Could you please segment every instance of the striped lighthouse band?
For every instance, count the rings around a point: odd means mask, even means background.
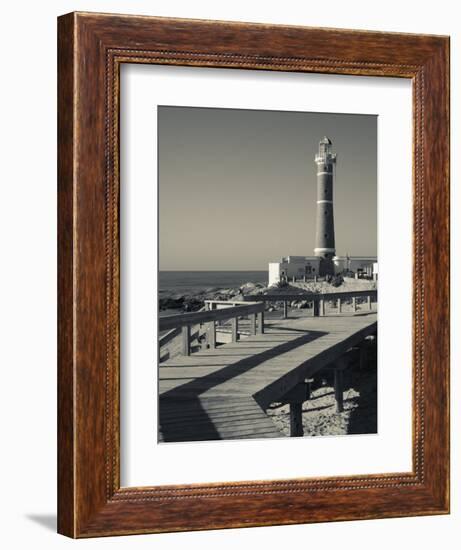
[[[314,253],[335,253],[335,248],[314,248]]]

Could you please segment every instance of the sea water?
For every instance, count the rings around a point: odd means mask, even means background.
[[[159,294],[164,296],[178,294],[190,295],[197,294],[204,291],[208,291],[231,288],[237,288],[248,282],[267,284],[268,279],[268,275],[267,271],[159,271]]]

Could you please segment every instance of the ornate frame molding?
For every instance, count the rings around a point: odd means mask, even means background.
[[[449,343],[449,196],[448,39],[444,37],[140,17],[75,13],[59,18],[59,153],[58,176],[59,206],[59,532],[73,537],[278,524],[444,513],[448,513],[449,437],[448,361]],[[413,468],[411,472],[329,478],[134,488],[120,488],[119,393],[119,72],[121,62],[255,69],[412,78],[413,83],[414,125],[414,265],[413,288],[414,335],[413,352]],[[207,502],[214,498],[211,512]],[[194,510],[187,504],[194,498]]]

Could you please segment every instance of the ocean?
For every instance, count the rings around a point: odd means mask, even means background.
[[[268,279],[268,275],[267,271],[159,271],[159,293],[164,295],[179,294],[195,294],[204,291],[214,289],[236,288],[248,282],[267,284]]]

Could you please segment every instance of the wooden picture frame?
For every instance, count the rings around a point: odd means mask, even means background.
[[[84,13],[72,13],[58,18],[59,74],[58,113],[58,264],[59,268],[58,389],[58,532],[71,537],[84,537],[422,515],[449,513],[449,37],[190,20]],[[412,78],[413,85],[414,274],[413,279],[413,471],[388,474],[191,485],[120,488],[119,401],[119,73],[121,63],[136,63],[253,69]]]

